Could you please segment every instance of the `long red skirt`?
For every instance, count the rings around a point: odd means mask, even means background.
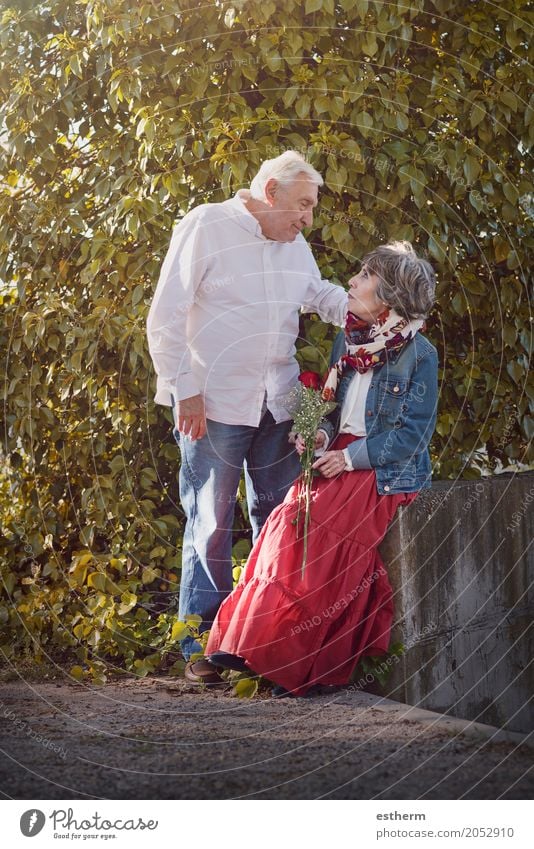
[[[393,613],[392,591],[383,562],[377,549],[399,505],[410,503],[418,493],[378,495],[374,470],[355,470],[330,478],[314,477],[308,537],[307,560],[303,577],[301,571],[303,553],[302,506],[298,534],[295,521],[297,517],[299,480],[292,486],[282,504],[273,510],[252,550],[237,587],[221,605],[211,630],[206,652],[222,651],[243,657],[250,669],[297,695],[303,695],[313,684],[342,685],[349,683],[353,669],[362,655],[379,655],[388,651]],[[356,438],[348,434],[338,436],[331,449],[340,450]]]

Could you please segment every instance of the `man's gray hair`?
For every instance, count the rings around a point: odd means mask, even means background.
[[[289,150],[272,159],[265,160],[250,185],[251,196],[256,199],[265,202],[265,187],[268,180],[272,178],[276,179],[281,185],[286,186],[295,180],[302,173],[317,186],[322,186],[323,178],[316,169],[307,162],[301,154],[293,150]]]
[[[363,262],[371,272],[377,275],[379,279],[376,291],[378,297],[389,306],[406,319],[426,318],[432,308],[435,298],[436,279],[434,270],[430,263],[417,255],[411,243],[407,241],[394,241],[378,247],[363,258]]]

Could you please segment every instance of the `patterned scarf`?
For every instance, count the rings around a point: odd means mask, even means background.
[[[375,323],[371,325],[353,313],[348,312],[345,326],[346,352],[330,369],[322,391],[323,400],[334,400],[338,381],[346,370],[350,368],[362,374],[386,362],[389,354],[394,352],[399,354],[408,342],[425,323],[423,319],[406,320],[393,310],[386,307],[377,318]]]

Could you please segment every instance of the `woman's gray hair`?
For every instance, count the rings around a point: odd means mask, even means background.
[[[386,304],[406,319],[426,318],[433,306],[435,298],[436,275],[433,268],[429,262],[419,257],[409,241],[394,241],[378,247],[363,258],[363,262],[371,272],[377,275],[379,279],[376,292],[378,297]]]
[[[250,192],[252,197],[261,201],[265,201],[265,187],[268,180],[274,178],[282,185],[286,186],[295,180],[299,174],[303,174],[319,187],[323,184],[323,177],[297,151],[288,150],[277,157],[264,161],[250,185]]]

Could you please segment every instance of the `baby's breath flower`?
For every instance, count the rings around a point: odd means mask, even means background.
[[[304,526],[304,547],[301,574],[304,575],[307,555],[307,537],[310,514],[311,492],[313,473],[312,465],[314,460],[315,440],[319,425],[324,416],[333,410],[337,404],[322,399],[320,390],[300,385],[289,393],[288,408],[292,412],[293,422],[293,432],[300,435],[305,445],[305,449],[300,458],[303,472],[299,494],[299,510],[297,516],[297,534],[301,500],[304,500],[305,505]]]

